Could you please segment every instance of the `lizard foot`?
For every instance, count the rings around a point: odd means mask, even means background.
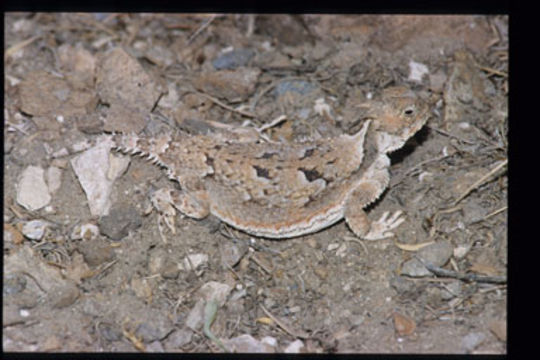
[[[368,233],[361,237],[367,240],[376,240],[388,238],[395,236],[390,230],[397,228],[399,225],[405,221],[405,217],[400,216],[404,213],[400,210],[395,212],[392,216],[388,217],[389,213],[388,211],[383,213],[380,219],[371,223],[370,229]]]

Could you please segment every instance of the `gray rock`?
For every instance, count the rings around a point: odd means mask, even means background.
[[[473,351],[475,349],[486,339],[486,335],[484,333],[478,332],[474,332],[468,334],[464,336],[461,342],[461,347],[463,351],[469,353]]]
[[[234,69],[241,66],[245,66],[253,57],[255,54],[254,50],[250,49],[238,49],[226,53],[218,57],[212,61],[212,64],[216,70],[230,69]]]
[[[275,348],[269,344],[268,340],[264,342],[258,340],[248,334],[244,334],[239,336],[223,341],[224,345],[233,352],[240,353],[262,353],[275,352]]]
[[[109,214],[100,218],[99,222],[100,232],[111,239],[117,241],[127,236],[129,232],[136,229],[142,225],[142,219],[138,212],[131,206],[123,204],[121,204],[112,208]]]
[[[401,274],[413,277],[421,277],[430,276],[431,272],[425,267],[423,263],[428,263],[438,267],[445,265],[452,255],[453,251],[451,244],[445,241],[441,241],[427,246],[418,251],[416,258],[413,258],[404,263],[401,270]]]
[[[284,81],[280,83],[275,87],[274,94],[278,96],[282,96],[287,92],[296,92],[302,95],[305,95],[316,89],[316,86],[309,82],[301,80],[292,80],[290,81]]]

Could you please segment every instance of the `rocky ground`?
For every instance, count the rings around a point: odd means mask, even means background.
[[[7,13],[5,19],[3,350],[7,351],[214,352],[501,353],[506,353],[508,17],[502,16],[476,16],[280,15]],[[176,234],[161,236],[149,198],[155,190],[175,186],[157,166],[138,158],[113,154],[99,146],[101,133],[132,132],[150,135],[176,131],[207,132],[222,124],[252,128],[270,124],[264,135],[278,142],[333,136],[358,131],[358,105],[378,97],[383,88],[405,84],[430,103],[434,117],[403,149],[392,154],[391,186],[368,211],[369,216],[376,219],[385,211],[403,210],[408,218],[388,241],[364,242],[354,237],[343,221],[315,234],[279,241],[251,237],[211,218],[200,221],[176,217]]]

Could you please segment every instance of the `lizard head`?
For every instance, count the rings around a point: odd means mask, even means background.
[[[428,104],[418,97],[411,90],[404,87],[392,87],[384,90],[381,100],[370,104],[368,112],[368,117],[373,119],[372,128],[375,134],[377,142],[377,146],[380,153],[387,153],[398,149],[424,125],[430,116]]]

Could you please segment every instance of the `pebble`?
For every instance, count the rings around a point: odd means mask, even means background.
[[[212,72],[208,72],[201,75],[193,81],[194,86],[199,90],[215,97],[232,101],[243,100],[252,94],[255,90],[257,80],[261,72],[259,69],[243,68],[239,68],[235,70],[220,70]]]
[[[123,335],[121,329],[116,324],[112,324],[105,322],[101,322],[98,327],[100,335],[105,339],[112,342],[115,341],[120,341],[123,337]]]
[[[304,344],[301,340],[297,339],[289,344],[284,350],[284,353],[300,353],[302,349],[303,347],[304,349]]]
[[[74,284],[68,283],[64,285],[54,289],[49,293],[50,299],[52,303],[52,307],[57,309],[64,308],[73,304],[79,297],[80,293],[77,287]]]
[[[28,166],[22,173],[17,188],[17,195],[16,199],[19,204],[30,211],[34,211],[44,207],[51,201],[51,197],[49,193],[49,189],[45,181],[44,176],[45,172],[40,166]]]
[[[224,345],[228,348],[233,352],[240,353],[271,353],[275,352],[275,346],[269,344],[273,342],[265,338],[267,340],[264,342],[256,339],[248,334],[244,334],[224,341]]]
[[[103,241],[84,241],[79,244],[76,250],[81,253],[87,265],[93,267],[97,266],[104,263],[112,261],[115,257],[115,253],[112,247],[107,242],[102,240]]]
[[[468,334],[464,336],[461,342],[461,347],[464,352],[469,353],[476,349],[486,338],[486,334],[479,332],[474,332]]]
[[[45,233],[46,228],[51,224],[43,220],[34,220],[27,222],[23,225],[22,230],[23,235],[32,240],[41,240]]]
[[[227,241],[222,244],[221,254],[222,258],[221,259],[225,267],[229,267],[231,268],[237,265],[247,251],[248,247],[242,244],[238,244],[231,241]]]
[[[292,80],[290,81],[286,81],[280,82],[275,88],[273,93],[277,96],[281,96],[288,92],[295,92],[300,94],[305,95],[315,90],[316,86],[309,82],[301,80]]]
[[[117,241],[127,236],[129,232],[136,229],[142,225],[142,218],[133,206],[125,204],[119,204],[112,208],[108,214],[100,218],[99,223],[100,232],[111,239]]]
[[[408,79],[410,81],[418,82],[422,82],[422,78],[427,74],[429,74],[429,70],[428,67],[424,64],[413,61],[409,61],[409,69],[410,71]]]
[[[233,69],[237,68],[241,66],[245,66],[255,55],[255,51],[251,49],[238,49],[223,54],[218,57],[212,61],[212,64],[216,70]]]

